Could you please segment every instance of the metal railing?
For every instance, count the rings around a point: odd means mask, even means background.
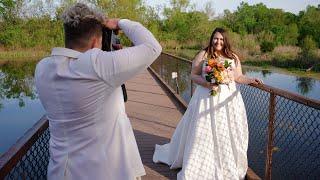
[[[249,130],[249,143],[248,156],[249,166],[261,177],[268,179],[315,179],[320,178],[320,102],[315,100],[309,99],[302,96],[265,85],[253,86],[239,85],[247,111]],[[31,129],[12,147],[0,157],[0,179],[45,179],[46,177],[49,154],[49,136],[48,121],[43,118]],[[191,62],[187,60],[167,54],[163,53],[151,66],[153,70],[159,74],[174,90],[177,81],[171,79],[171,72],[178,72],[179,95],[187,102],[191,99],[194,86],[190,79]]]
[[[249,139],[248,156],[249,166],[261,177],[265,179],[316,179],[320,177],[320,101],[307,98],[297,94],[286,91],[266,85],[237,85],[241,92],[246,108],[248,118],[249,132]],[[174,89],[176,80],[170,77],[172,72],[178,72],[179,91],[178,93],[187,103],[191,99],[192,93],[195,87],[192,82],[190,77],[191,67],[191,61],[165,53],[162,54],[150,67],[168,84]]]
[[[18,140],[11,148],[0,157],[0,179],[9,180],[13,180],[26,179],[30,180],[37,179],[37,180],[46,179],[48,162],[49,162],[49,137],[50,139],[48,124],[48,120],[42,117],[34,126],[25,133],[23,137]]]

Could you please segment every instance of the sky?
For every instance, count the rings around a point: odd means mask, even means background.
[[[320,4],[320,0],[190,0],[192,4],[195,4],[197,10],[203,10],[205,5],[208,1],[212,1],[213,2],[213,6],[215,13],[216,16],[220,14],[222,14],[225,9],[229,9],[232,12],[237,9],[237,7],[241,4],[239,3],[243,1],[246,2],[250,5],[256,4],[261,2],[267,6],[269,8],[273,8],[282,9],[287,12],[291,12],[295,14],[298,14],[300,10],[305,10],[307,6],[307,5],[311,5],[316,6]],[[169,6],[169,4],[170,0],[144,0],[147,6],[148,5],[155,7],[159,5],[165,5]]]

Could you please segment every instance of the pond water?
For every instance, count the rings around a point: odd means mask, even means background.
[[[285,90],[289,91],[308,97],[308,98],[320,100],[320,80],[308,77],[303,77],[295,75],[284,74],[276,71],[259,69],[252,67],[248,66],[244,66],[243,69],[243,73],[251,77],[256,77],[262,79],[265,84]]]
[[[35,91],[33,76],[36,63],[35,61],[30,61],[28,62],[13,62],[2,64],[0,67],[0,154],[4,152],[20,138],[29,129],[43,116],[44,110],[39,100]]]

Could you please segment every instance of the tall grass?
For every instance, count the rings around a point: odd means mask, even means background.
[[[40,48],[35,48],[31,49],[24,49],[8,50],[0,49],[0,61],[20,60],[33,60],[40,59],[48,55],[49,55],[50,52],[45,50],[43,50]]]

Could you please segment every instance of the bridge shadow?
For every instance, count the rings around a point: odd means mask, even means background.
[[[176,179],[177,175],[177,173],[181,170],[179,169],[175,170],[171,170],[168,165],[160,163],[155,164],[152,160],[153,155],[155,146],[155,144],[163,144],[167,143],[171,140],[170,139],[163,137],[151,134],[137,130],[134,130],[134,132],[137,142],[140,154],[143,164],[153,170],[169,179]],[[146,178],[148,178],[148,173],[151,173],[146,170],[147,175]]]

